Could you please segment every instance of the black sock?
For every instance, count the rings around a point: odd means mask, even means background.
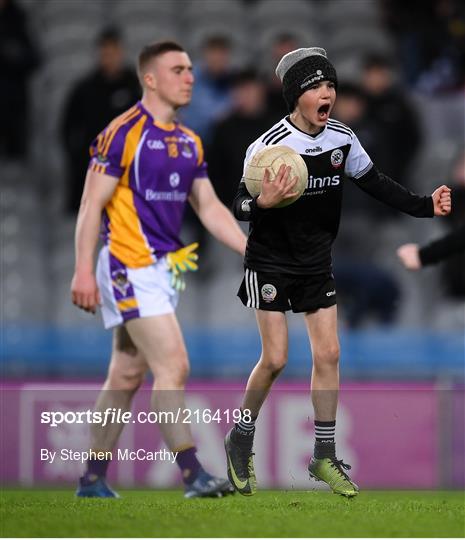
[[[315,439],[317,442],[334,443],[335,441],[335,437],[336,421],[321,421],[315,420],[314,425],[315,423]]]
[[[335,429],[336,421],[319,421],[315,420],[315,446],[314,457],[317,459],[332,458],[336,458],[335,447]]]
[[[257,417],[251,417],[250,415],[246,415],[242,412],[241,418],[239,422],[235,423],[234,427],[231,433],[231,438],[234,443],[241,445],[248,446],[253,444],[253,439],[255,431],[255,424]]]

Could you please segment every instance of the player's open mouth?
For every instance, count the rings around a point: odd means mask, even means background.
[[[317,113],[318,111],[318,116],[321,121],[327,120],[330,107],[330,104],[326,104],[319,107]]]

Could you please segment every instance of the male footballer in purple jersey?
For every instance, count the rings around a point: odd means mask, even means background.
[[[184,248],[179,236],[186,204],[190,203],[208,231],[220,241],[240,254],[245,252],[246,239],[230,212],[220,203],[209,181],[200,137],[176,121],[176,110],[190,102],[194,80],[189,56],[178,43],[166,41],[146,46],[139,55],[138,70],[143,92],[142,100],[113,121],[91,144],[91,157],[76,226],[76,264],[71,289],[73,304],[93,314],[100,303],[105,328],[113,328],[113,349],[107,378],[96,405],[99,412],[114,407],[129,411],[132,398],[149,369],[154,375],[152,406],[159,411],[175,411],[184,409],[184,389],[189,369],[187,353],[175,312],[183,271],[196,268],[195,244]],[[176,461],[182,472],[186,497],[217,497],[230,493],[232,488],[228,481],[208,474],[198,462],[189,424],[163,424],[158,425],[169,449],[177,454]],[[84,497],[117,497],[105,481],[109,460],[89,460],[85,474],[80,480],[77,495]],[[92,432],[92,449],[110,451],[115,447],[123,424],[110,424],[105,427],[97,425]],[[102,217],[104,246],[99,254],[97,268],[94,275],[94,258]]]
[[[313,365],[311,380],[311,393],[315,422],[315,449],[308,467],[310,476],[327,483],[335,493],[348,497],[357,496],[358,488],[346,472],[351,467],[336,458],[335,437],[339,382],[339,345],[337,330],[336,290],[331,264],[331,246],[337,234],[341,209],[343,184],[349,178],[367,193],[396,209],[417,217],[447,216],[451,209],[450,188],[440,186],[430,197],[421,197],[411,193],[376,169],[351,129],[329,117],[336,98],[337,76],[323,49],[314,47],[295,50],[283,56],[275,70],[283,85],[283,94],[290,113],[256,140],[247,150],[245,165],[261,149],[275,145],[286,145],[299,153],[307,164],[309,176],[306,190],[296,202],[284,208],[273,208],[282,201],[294,196],[295,178],[290,179],[290,168],[282,166],[274,181],[270,181],[270,171],[265,171],[261,192],[257,198],[251,197],[243,180],[240,184],[234,203],[234,214],[240,220],[250,222],[245,262],[245,276],[238,294],[244,305],[255,309],[262,342],[262,354],[248,381],[242,406],[247,412],[226,436],[225,445],[229,479],[242,495],[254,495],[256,488],[252,449],[256,418],[274,381],[286,365],[288,351],[288,334],[285,311],[303,313],[311,345]]]

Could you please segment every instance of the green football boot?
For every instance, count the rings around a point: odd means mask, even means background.
[[[343,470],[348,470],[352,467],[346,464],[341,460],[330,458],[316,459],[313,457],[308,466],[310,477],[328,484],[334,493],[347,497],[355,497],[359,492],[359,488]]]
[[[231,439],[231,429],[226,436],[224,442],[227,460],[227,472],[230,482],[239,493],[245,496],[253,496],[256,492],[256,479],[253,461],[253,452],[234,443]]]

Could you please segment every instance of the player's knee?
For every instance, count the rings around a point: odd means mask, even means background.
[[[274,351],[263,355],[261,360],[262,364],[267,369],[272,372],[273,376],[276,376],[283,370],[287,363],[287,353],[284,351],[274,350]]]
[[[185,361],[178,363],[173,373],[173,379],[177,386],[184,386],[188,379],[190,372],[190,367],[186,357]]]
[[[122,386],[126,389],[132,391],[136,391],[142,384],[145,378],[145,373],[137,372],[131,372],[129,373],[124,373],[122,376]]]
[[[126,369],[116,365],[110,365],[107,379],[108,387],[117,390],[121,390],[134,391],[138,389],[144,380],[145,376],[145,370],[136,368]]]
[[[318,348],[313,350],[313,363],[316,368],[337,367],[338,363],[339,363],[340,349],[338,344],[333,344]]]
[[[190,368],[187,355],[182,355],[176,358],[172,356],[172,362],[161,369],[159,368],[154,371],[155,383],[158,388],[175,389],[184,387],[188,379],[190,371]]]

